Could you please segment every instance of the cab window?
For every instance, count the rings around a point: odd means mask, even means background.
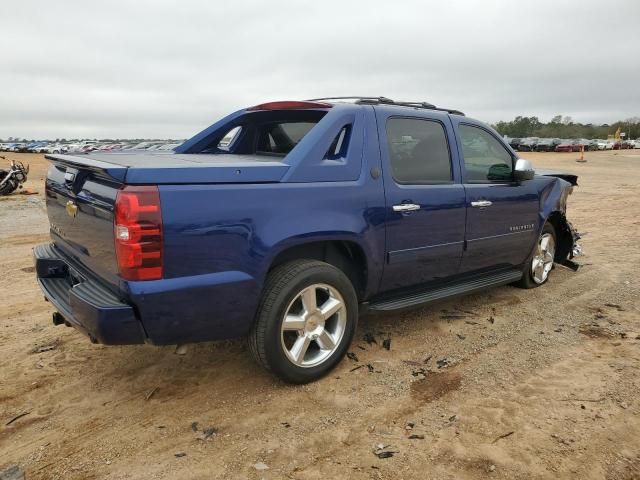
[[[429,184],[448,183],[452,181],[451,162],[447,140],[443,125],[438,121],[414,118],[391,118],[387,121],[386,128],[389,155],[393,177],[399,184]]]
[[[469,125],[461,124],[459,128],[460,139],[462,146],[467,183],[498,183],[512,181],[513,177],[513,159],[511,154],[493,135],[481,128]]]

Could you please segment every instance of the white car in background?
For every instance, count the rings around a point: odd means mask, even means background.
[[[68,149],[68,152],[84,152],[95,146],[97,146],[98,143],[95,141],[86,140],[88,141],[82,141],[78,143],[67,145]]]
[[[597,146],[598,150],[612,150],[614,145],[614,143],[610,141],[601,139],[597,139]]]
[[[57,154],[66,153],[67,153],[68,149],[69,148],[65,145],[59,144],[51,144],[46,146],[41,149],[41,153]]]
[[[159,151],[171,151],[173,150],[180,145],[182,144],[180,143],[169,143],[163,145],[156,149]]]
[[[148,149],[157,145],[162,145],[162,143],[158,142],[149,141],[146,141],[139,143],[129,148],[132,150],[148,150]]]

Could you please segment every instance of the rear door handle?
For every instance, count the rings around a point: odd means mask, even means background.
[[[398,212],[406,212],[415,211],[420,209],[420,205],[408,203],[402,203],[404,204],[394,205],[393,207],[393,211]]]
[[[488,200],[482,200],[478,201],[472,201],[471,204],[472,207],[488,207],[492,205],[492,202]]]

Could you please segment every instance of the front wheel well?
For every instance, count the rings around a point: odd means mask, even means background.
[[[557,245],[555,257],[555,261],[558,262],[566,260],[571,252],[573,247],[573,236],[567,220],[565,214],[559,211],[553,211],[546,220],[554,227]]]
[[[359,300],[363,298],[366,290],[367,268],[366,257],[363,250],[357,243],[349,241],[320,241],[316,242],[311,242],[291,247],[279,253],[274,259],[270,266],[269,271],[273,270],[277,266],[294,260],[309,259],[322,261],[331,265],[341,270],[349,279],[353,285]]]

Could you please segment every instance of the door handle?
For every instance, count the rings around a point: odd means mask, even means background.
[[[398,212],[406,212],[415,211],[420,209],[420,205],[408,203],[403,204],[395,205],[393,207],[393,211]]]
[[[479,201],[472,201],[471,204],[472,207],[480,207],[480,208],[484,207],[488,207],[492,205],[492,202],[488,200],[481,200]]]

